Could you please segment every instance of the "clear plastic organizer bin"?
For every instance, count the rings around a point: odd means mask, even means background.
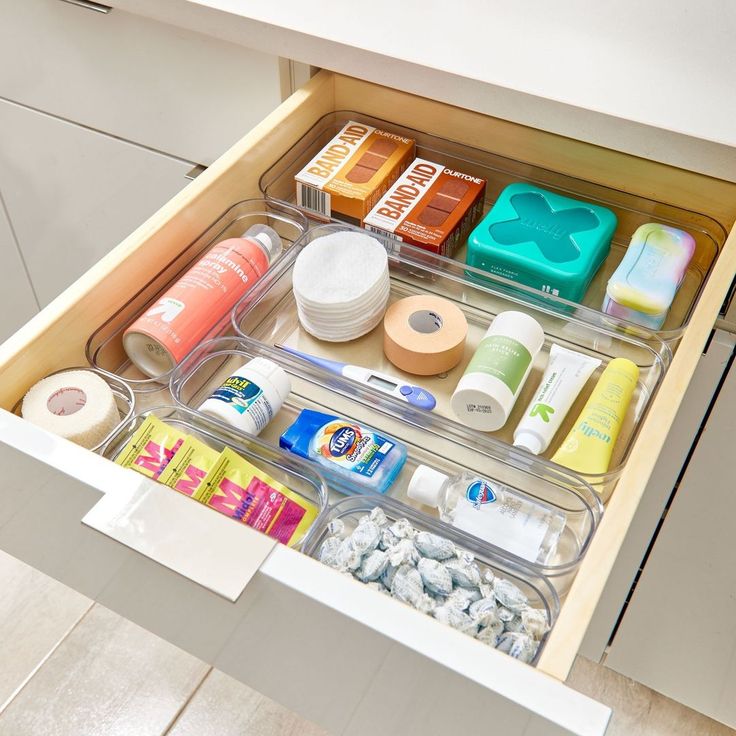
[[[120,424],[96,445],[90,449],[94,452],[98,452],[118,430],[122,426],[134,415],[136,406],[134,393],[129,385],[119,377],[102,370],[85,366],[76,366],[68,368],[63,368],[48,375],[52,376],[69,371],[89,371],[98,375],[106,381],[111,388],[120,416]],[[22,417],[22,405],[24,397],[20,397],[12,409],[14,414]]]
[[[328,506],[328,489],[321,475],[307,462],[254,437],[231,433],[228,428],[209,421],[205,417],[180,406],[160,406],[140,412],[123,422],[106,441],[99,452],[113,462],[146,418],[152,414],[165,423],[193,436],[218,452],[228,447],[316,507],[318,512],[313,525]],[[308,533],[308,529],[302,538],[293,540],[292,546],[299,547]],[[203,507],[203,513],[218,513],[214,510]]]
[[[170,371],[156,379],[150,378],[133,365],[124,351],[122,339],[125,331],[142,314],[205,253],[217,243],[226,239],[240,236],[253,225],[264,224],[273,228],[281,236],[284,251],[271,265],[269,273],[277,272],[288,259],[290,250],[307,229],[308,223],[303,214],[288,204],[251,199],[234,204],[191,243],[183,244],[179,256],[144,284],[138,292],[131,294],[128,302],[90,336],[86,346],[86,355],[92,366],[123,378],[137,394],[158,394],[158,402],[166,401],[167,393],[161,389],[169,383]],[[215,316],[208,339],[230,329],[230,313]]]
[[[417,156],[487,180],[484,213],[489,210],[503,188],[514,182],[527,182],[561,194],[606,207],[614,211],[618,220],[609,255],[592,281],[581,304],[600,315],[608,280],[624,256],[632,235],[639,226],[648,222],[657,222],[685,230],[695,238],[696,250],[664,324],[658,334],[666,341],[676,343],[687,324],[708,276],[727,235],[721,224],[708,216],[659,201],[655,192],[648,198],[532,165],[524,162],[458,143],[353,111],[337,111],[324,116],[260,177],[260,187],[263,195],[295,204],[295,175],[325,146],[347,121],[356,120],[416,140]],[[526,297],[544,298],[544,292],[533,290]],[[465,247],[454,256],[460,261],[465,262]],[[562,304],[579,309],[580,305],[560,299]],[[326,220],[313,212],[304,210],[313,219]],[[482,271],[483,277],[493,282],[497,278]],[[486,142],[489,149],[493,147],[493,139]]]
[[[426,515],[436,517],[438,511],[409,499],[406,492],[409,480],[419,464],[428,465],[452,476],[468,471],[480,477],[512,489],[523,497],[540,500],[565,516],[565,524],[554,554],[542,565],[518,557],[503,549],[489,545],[498,554],[516,563],[530,566],[552,579],[559,592],[565,590],[587,548],[602,513],[602,504],[591,488],[575,476],[531,459],[523,465],[514,465],[507,456],[462,445],[452,439],[440,437],[417,427],[407,427],[401,419],[373,401],[372,393],[353,383],[284,360],[282,365],[289,375],[292,391],[284,405],[258,437],[262,440],[277,446],[280,435],[294,422],[302,409],[309,408],[369,426],[388,436],[396,438],[408,448],[407,462],[385,495],[416,508]],[[267,347],[247,338],[222,337],[208,342],[196,349],[177,367],[172,378],[172,394],[175,401],[195,411],[208,396],[236,369],[255,357],[261,356],[279,362],[279,356]],[[326,479],[333,498],[360,491],[324,466],[314,464]],[[209,416],[208,420],[224,429],[228,426]],[[451,529],[446,523],[437,521],[447,534]],[[230,427],[230,433],[245,437]]]
[[[383,330],[381,325],[359,339],[342,343],[327,343],[314,338],[301,328],[291,285],[295,252],[288,266],[264,281],[250,298],[237,305],[233,313],[233,323],[239,334],[251,337],[269,346],[285,345],[318,357],[356,365],[396,377],[430,391],[438,401],[432,413],[416,409],[399,399],[367,386],[373,402],[406,423],[481,450],[508,458],[509,462],[523,467],[531,462],[547,464],[559,471],[567,470],[549,460],[573,425],[601,372],[613,358],[624,357],[633,361],[640,369],[639,380],[626,416],[607,472],[583,477],[606,502],[613,490],[643,419],[671,359],[671,350],[657,335],[642,328],[633,329],[601,315],[597,325],[552,307],[526,301],[518,294],[475,280],[468,266],[380,237],[388,253],[391,285],[389,303],[411,295],[430,294],[446,298],[458,306],[468,321],[468,333],[463,360],[448,373],[432,376],[413,376],[401,371],[388,361],[383,352]],[[492,434],[473,430],[461,424],[450,407],[450,398],[486,330],[498,313],[511,309],[525,312],[538,321],[545,331],[545,343],[535,360],[529,377],[504,427]],[[535,457],[512,446],[514,430],[540,382],[553,343],[600,359],[601,364],[578,397],[544,456]],[[347,225],[330,224],[312,228],[300,243],[301,249],[320,236],[354,228]],[[305,372],[308,362],[275,349],[273,358],[297,372]]]
[[[329,534],[327,525],[335,519],[341,519],[348,534],[358,525],[359,519],[378,507],[382,509],[388,520],[392,522],[405,517],[417,531],[426,531],[448,538],[458,547],[471,553],[482,572],[489,570],[496,576],[512,582],[526,595],[529,605],[544,611],[548,626],[552,628],[559,614],[560,603],[557,593],[546,577],[522,566],[510,564],[498,558],[488,546],[461,532],[451,529],[392,499],[379,496],[358,495],[342,499],[331,506],[312,527],[304,542],[302,552],[317,559],[322,543]],[[544,634],[531,665],[535,664],[544,647],[548,634]],[[364,584],[357,580],[355,584]]]

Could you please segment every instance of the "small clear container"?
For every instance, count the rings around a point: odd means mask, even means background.
[[[386,495],[416,509],[422,515],[448,532],[455,529],[438,519],[438,510],[411,500],[406,493],[410,480],[418,465],[428,465],[451,476],[466,471],[510,488],[522,496],[545,503],[565,515],[565,523],[554,554],[542,565],[526,561],[504,549],[488,544],[498,555],[518,564],[529,566],[553,580],[558,593],[567,590],[602,515],[602,504],[592,488],[573,474],[550,466],[546,461],[531,461],[520,465],[504,455],[479,449],[429,432],[423,429],[404,425],[402,419],[374,402],[371,392],[352,382],[289,362],[282,362],[272,349],[245,338],[224,337],[212,340],[196,349],[179,364],[172,377],[171,390],[175,401],[198,414],[197,409],[234,369],[255,357],[267,357],[282,365],[289,375],[293,390],[279,412],[259,435],[259,439],[277,446],[281,434],[295,421],[301,411],[306,408],[336,415],[374,428],[402,442],[407,447],[407,460]],[[327,481],[333,500],[345,494],[361,493],[360,488],[345,484],[341,476],[322,466],[312,465]],[[236,436],[245,436],[214,419],[209,420]]]
[[[314,524],[326,510],[328,501],[328,489],[323,479],[310,464],[257,438],[230,431],[223,425],[208,421],[206,417],[181,406],[161,406],[145,410],[125,420],[105,442],[101,449],[101,454],[108,459],[114,460],[147,417],[152,415],[169,425],[197,438],[213,449],[219,452],[228,447],[308,502],[317,507],[318,511]],[[303,537],[293,542],[292,546],[299,548],[308,532]]]
[[[674,347],[685,328],[727,235],[723,226],[709,216],[659,201],[655,192],[648,198],[582,179],[442,138],[353,111],[336,111],[322,117],[276,162],[261,175],[260,189],[265,196],[295,204],[295,174],[318,153],[349,119],[364,123],[416,140],[417,156],[487,180],[484,208],[484,214],[490,209],[500,193],[508,185],[515,182],[527,182],[557,193],[606,207],[615,213],[618,223],[609,254],[593,279],[580,305],[562,300],[558,301],[572,310],[587,307],[597,315],[601,314],[608,281],[623,258],[632,236],[639,226],[649,222],[656,222],[685,230],[696,240],[695,252],[666,320],[657,334]],[[543,291],[524,291],[528,298],[544,299]],[[455,255],[458,260],[465,262],[465,247]],[[496,277],[480,271],[490,283],[497,283]],[[310,218],[317,220],[315,214],[305,210]],[[494,142],[490,140],[486,143],[490,148]]]
[[[329,508],[312,527],[303,545],[303,552],[317,559],[322,542],[329,534],[327,526],[333,519],[340,519],[345,525],[347,533],[351,533],[358,524],[360,517],[370,513],[375,507],[380,507],[391,522],[405,517],[418,531],[426,531],[449,539],[459,547],[472,552],[481,571],[491,570],[494,575],[508,580],[521,589],[528,599],[530,605],[544,612],[550,629],[554,626],[560,607],[559,598],[551,581],[534,569],[510,563],[497,555],[493,548],[480,542],[475,538],[431,519],[411,508],[390,498],[371,495],[359,495],[340,500]],[[548,635],[547,633],[542,639],[532,665],[537,661]]]
[[[119,429],[124,424],[134,415],[136,406],[134,393],[129,385],[119,377],[100,369],[87,366],[75,366],[54,371],[46,377],[73,370],[87,371],[97,374],[110,386],[120,415],[120,424],[113,429],[102,441],[90,449],[93,452],[98,452]],[[12,410],[15,415],[22,416],[21,410],[24,396],[18,399]]]
[[[280,344],[317,357],[360,366],[427,390],[437,399],[433,412],[424,411],[367,385],[363,388],[373,396],[373,402],[408,425],[417,426],[465,445],[508,458],[509,462],[524,467],[533,462],[545,464],[565,473],[566,469],[546,458],[551,458],[575,422],[602,371],[613,358],[629,358],[639,367],[639,379],[619,435],[608,471],[580,478],[592,486],[604,502],[608,500],[622,471],[641,424],[671,360],[671,349],[653,332],[589,310],[581,317],[575,312],[563,311],[553,302],[528,300],[518,293],[520,286],[493,285],[475,278],[475,268],[375,235],[384,245],[389,257],[390,289],[389,304],[412,295],[435,295],[451,301],[464,313],[469,327],[462,360],[453,370],[434,376],[415,376],[401,371],[388,361],[383,351],[383,330],[381,325],[359,339],[341,343],[329,343],[312,338],[300,325],[292,287],[293,264],[259,284],[251,298],[235,307],[232,322],[240,335],[250,337],[272,348],[270,358],[305,375],[312,365],[273,347]],[[476,349],[496,315],[507,310],[520,310],[537,320],[545,332],[545,342],[533,362],[532,370],[503,428],[491,433],[470,429],[457,420],[449,401]],[[513,447],[513,432],[540,383],[553,343],[600,360],[601,364],[577,398],[546,452],[536,457]],[[299,243],[301,249],[320,236],[356,229],[348,225],[329,224],[312,228]],[[331,375],[329,380],[355,384],[351,379]]]
[[[86,357],[94,367],[116,375],[125,380],[141,399],[146,395],[146,402],[150,405],[168,400],[166,388],[171,371],[155,379],[144,374],[131,363],[123,348],[122,334],[143,313],[206,252],[219,242],[234,237],[239,237],[253,225],[264,224],[273,228],[281,237],[284,251],[271,265],[266,275],[278,272],[289,259],[292,247],[306,231],[308,223],[302,212],[287,204],[257,199],[251,199],[234,204],[192,242],[183,247],[178,257],[143,285],[138,292],[130,295],[129,301],[90,336],[86,346]],[[230,318],[228,316],[211,327],[207,339],[230,330]],[[249,299],[250,291],[243,299]]]

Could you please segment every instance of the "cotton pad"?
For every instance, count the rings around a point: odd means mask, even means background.
[[[304,248],[295,261],[292,281],[297,310],[302,327],[315,337],[328,341],[348,341],[366,334],[380,323],[387,307],[390,291],[390,282],[387,253],[383,245],[376,239],[364,233],[352,231],[341,231],[317,238]]]

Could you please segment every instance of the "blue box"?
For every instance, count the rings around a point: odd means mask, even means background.
[[[593,277],[609,253],[611,240],[617,225],[617,218],[610,209],[560,195],[526,183],[513,183],[503,190],[491,210],[472,232],[468,240],[467,264],[571,301],[581,301]]]

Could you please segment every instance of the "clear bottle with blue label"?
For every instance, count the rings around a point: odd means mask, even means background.
[[[331,471],[339,489],[347,493],[364,490],[385,493],[397,477],[406,460],[407,448],[397,440],[382,434],[371,428],[340,417],[304,408],[293,424],[281,435],[279,443],[281,447],[321,465]]]
[[[469,473],[449,476],[425,465],[418,465],[410,481],[407,492],[411,499],[438,509],[443,520],[464,531],[491,543],[533,563],[547,564],[553,556],[566,523],[565,514],[545,504],[515,492],[507,487],[492,483]]]

